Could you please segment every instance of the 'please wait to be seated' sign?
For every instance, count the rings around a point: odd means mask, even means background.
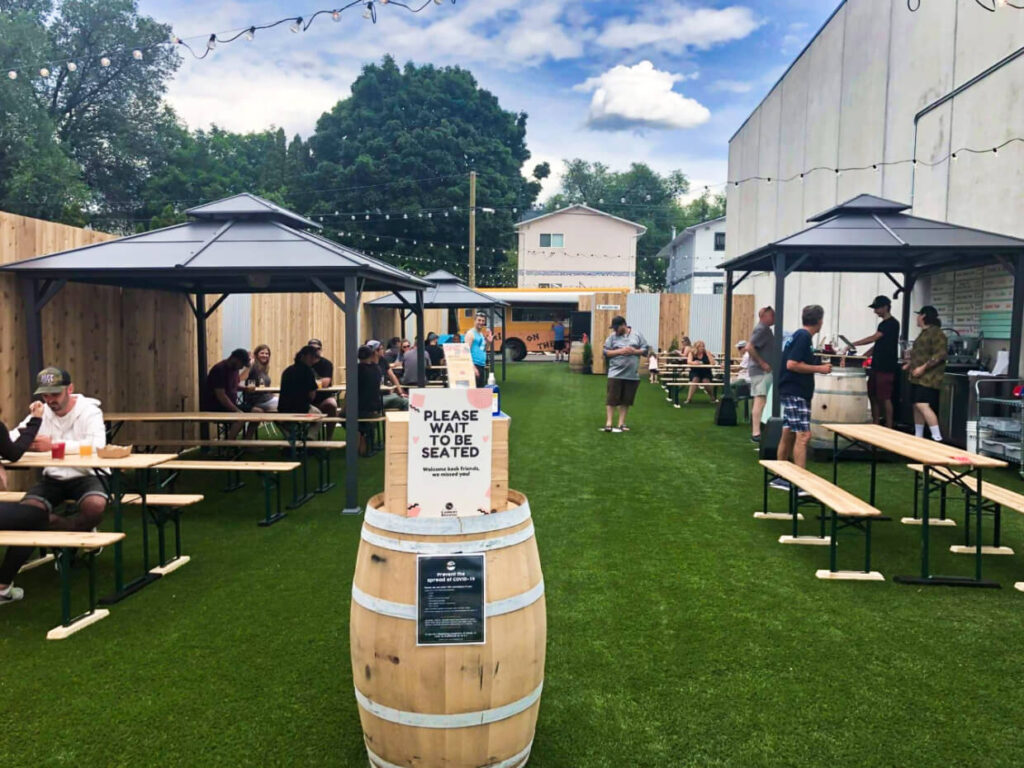
[[[490,389],[463,388],[455,389],[428,388],[412,390],[410,394],[408,461],[408,515],[426,517],[453,517],[487,514],[491,511],[492,393]]]

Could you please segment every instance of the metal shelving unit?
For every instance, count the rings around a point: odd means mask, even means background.
[[[1021,467],[1021,476],[1024,477],[1024,411],[1024,399],[1002,396],[982,396],[981,385],[985,383],[997,383],[978,380],[975,384],[978,409],[978,452],[1016,463]],[[987,409],[999,409],[1004,415],[983,415],[982,412]],[[1004,387],[1007,383],[1005,379],[998,382]],[[1020,382],[1010,382],[1015,385]]]

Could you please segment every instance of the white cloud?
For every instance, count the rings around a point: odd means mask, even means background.
[[[687,49],[706,50],[716,45],[745,38],[759,27],[762,23],[749,8],[742,6],[732,6],[720,9],[683,6],[664,5],[646,10],[636,21],[617,19],[609,22],[597,38],[597,43],[606,48],[633,50],[641,47],[652,46],[662,51],[681,53]]]
[[[803,22],[795,22],[788,25],[787,30],[783,37],[781,44],[781,52],[787,55],[791,55],[800,51],[808,41],[808,34],[807,29],[809,25]]]
[[[753,88],[753,83],[744,81],[724,79],[719,79],[712,83],[710,87],[711,91],[721,91],[738,94],[744,94],[750,92]]]
[[[673,90],[673,84],[686,78],[681,75],[657,70],[651,62],[644,60],[632,67],[619,65],[574,87],[576,91],[593,92],[588,119],[588,126],[601,130],[615,130],[648,128],[669,129],[693,128],[710,120],[710,111],[700,103]]]

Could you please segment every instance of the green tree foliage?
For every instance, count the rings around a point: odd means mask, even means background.
[[[530,207],[540,190],[539,180],[523,178],[521,168],[530,156],[525,144],[526,114],[503,111],[494,95],[479,87],[470,72],[456,67],[440,68],[408,64],[401,70],[389,56],[378,65],[367,65],[353,84],[351,95],[322,116],[309,143],[310,182],[292,198],[311,215],[324,215],[326,233],[360,249],[396,253],[387,260],[418,272],[441,266],[465,278],[469,252],[461,246],[466,242],[470,170],[477,171],[477,206],[495,211],[477,213],[478,283],[484,285],[513,276],[516,247],[512,226],[522,211]],[[397,244],[386,235],[404,238]]]
[[[690,184],[684,173],[678,170],[662,176],[645,164],[633,163],[627,171],[618,172],[599,162],[590,162],[579,158],[564,161],[565,168],[559,192],[546,201],[545,211],[553,211],[568,205],[585,203],[589,206],[647,227],[647,232],[638,241],[637,288],[656,292],[664,287],[668,260],[655,256],[671,239],[673,228],[678,232],[699,222],[719,217],[725,213],[725,197],[706,194],[687,204],[681,202],[682,196],[689,192]]]
[[[0,51],[4,61],[24,62],[18,81],[5,85],[2,105],[5,118],[0,147],[0,199],[6,208],[31,215],[68,220],[86,204],[95,211],[120,212],[136,203],[149,173],[152,159],[161,155],[158,143],[164,123],[172,117],[160,106],[166,81],[180,63],[177,54],[165,44],[170,28],[138,13],[136,0],[20,0],[0,4]],[[142,59],[133,57],[133,50],[142,51]],[[65,64],[70,61],[77,65],[73,72]],[[38,73],[45,63],[48,75]]]

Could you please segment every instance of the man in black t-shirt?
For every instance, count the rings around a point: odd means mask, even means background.
[[[894,423],[894,412],[893,397],[896,375],[899,369],[898,355],[900,326],[898,321],[891,315],[891,302],[887,296],[879,294],[869,306],[881,320],[874,334],[852,343],[854,347],[870,343],[875,345],[867,354],[871,356],[871,366],[868,379],[868,391],[871,407],[873,423],[878,423],[884,418],[885,425],[892,430]]]
[[[317,351],[314,347],[306,345],[296,354],[294,364],[285,369],[281,377],[281,384],[278,407],[279,413],[309,413],[315,396],[317,392],[317,378],[312,368],[317,358]]]
[[[810,440],[810,405],[814,392],[814,373],[831,373],[831,364],[817,364],[813,346],[813,336],[821,330],[824,311],[820,305],[810,305],[802,309],[802,327],[793,334],[782,355],[779,391],[783,415],[783,433],[778,447],[777,458],[781,461],[791,460],[800,467],[806,467],[807,448]],[[775,488],[789,489],[788,482],[779,477],[770,484]]]
[[[307,341],[307,346],[316,349],[317,358],[312,367],[319,387],[324,388],[332,386],[334,366],[332,362],[322,355],[322,344],[321,340],[314,338]],[[336,417],[338,413],[338,405],[337,398],[331,393],[318,392],[314,399],[313,404],[328,417]]]

